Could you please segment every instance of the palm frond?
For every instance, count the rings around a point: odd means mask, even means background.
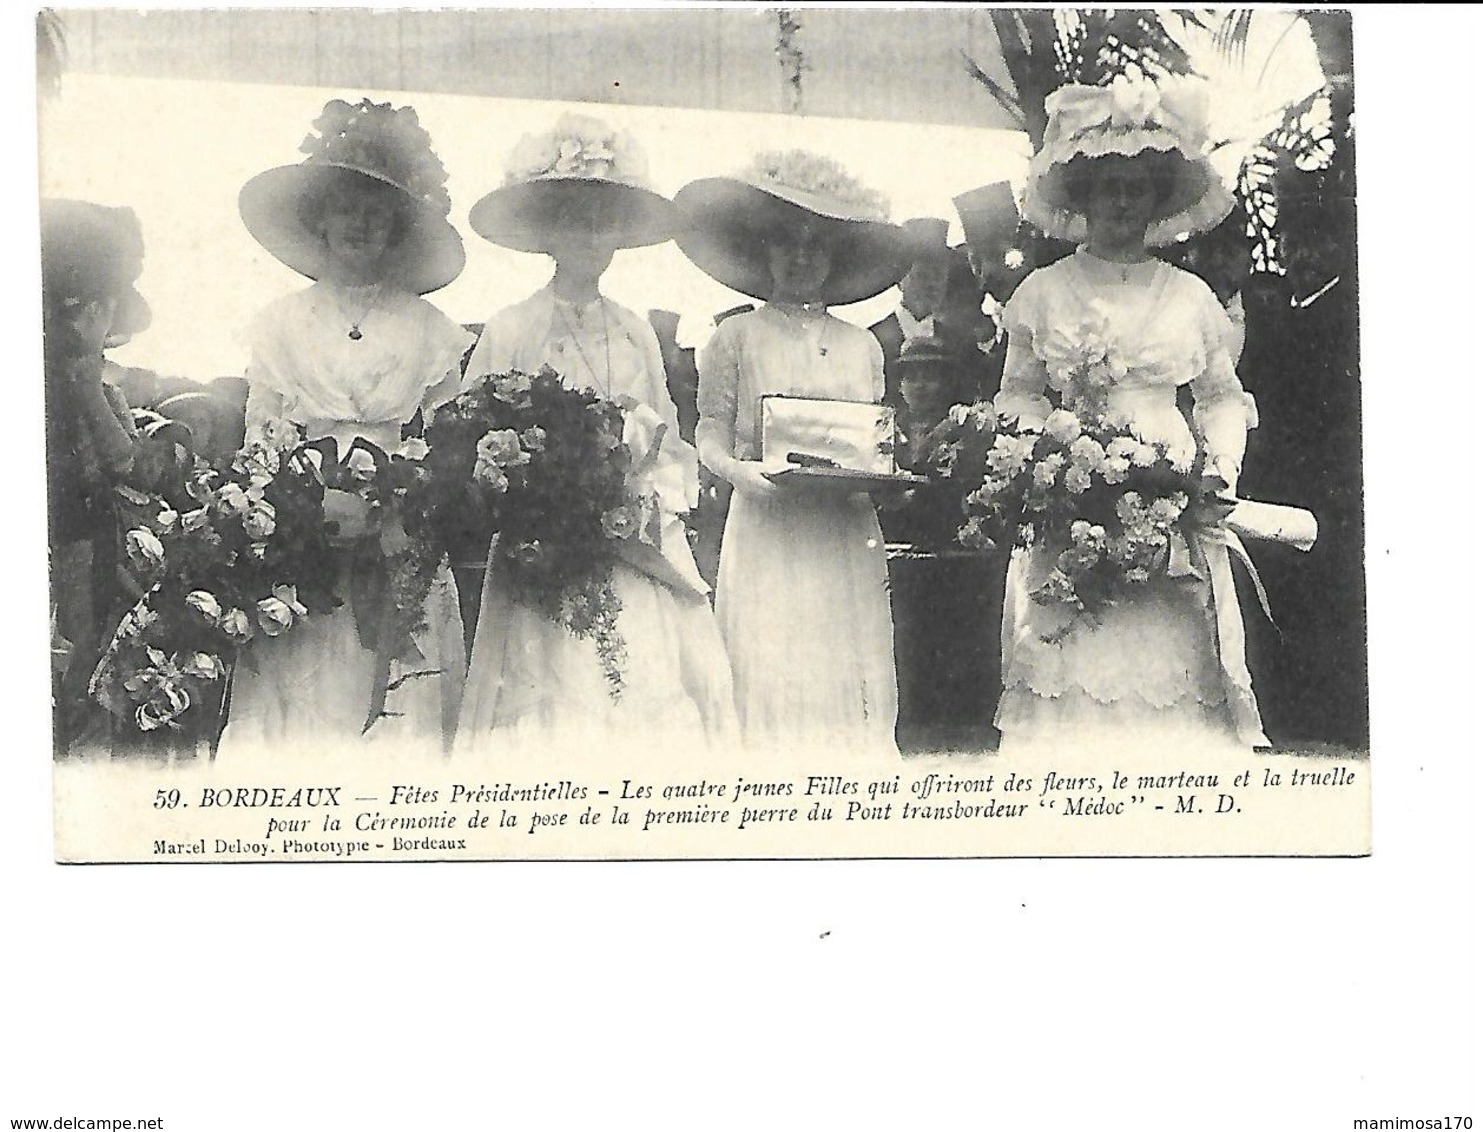
[[[1027,124],[1025,115],[1016,96],[986,72],[965,52],[961,52],[965,68],[970,76],[977,82],[984,86],[1011,118],[1019,129],[1025,129]]]
[[[1059,65],[1067,81],[1093,85],[1105,85],[1118,76],[1131,71],[1157,81],[1172,74],[1187,74],[1193,69],[1187,53],[1166,28],[1164,15],[1154,10],[1124,9],[1066,9],[1057,12],[1059,37],[1056,47]]]
[[[1244,64],[1247,45],[1255,12],[1248,9],[1229,11],[1223,18],[1215,31],[1214,42],[1217,49],[1225,58],[1238,65]]]

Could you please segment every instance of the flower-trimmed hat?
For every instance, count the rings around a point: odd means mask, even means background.
[[[308,155],[302,163],[267,170],[251,179],[239,194],[239,211],[252,236],[286,266],[312,279],[320,278],[328,252],[321,234],[310,225],[303,207],[307,199],[337,178],[362,178],[398,190],[404,203],[404,223],[383,264],[385,280],[422,295],[447,285],[463,270],[465,255],[461,238],[448,221],[451,202],[445,187],[447,174],[413,108],[363,100],[355,106],[338,99],[328,102],[299,149]]]
[[[672,237],[675,219],[673,202],[655,191],[649,181],[646,155],[630,134],[612,128],[598,118],[565,113],[549,131],[523,137],[507,159],[503,185],[481,198],[470,211],[470,225],[481,237],[497,245],[535,254],[550,251],[551,239],[569,210],[602,216],[620,248],[633,248],[663,243]]]
[[[112,334],[124,339],[148,327],[152,311],[134,285],[143,271],[144,245],[140,223],[132,208],[110,207],[78,200],[50,198],[41,201],[41,239],[43,288],[47,296],[60,300],[117,299]]]
[[[1157,84],[1147,79],[1121,76],[1105,87],[1070,85],[1056,90],[1046,98],[1048,123],[1043,144],[1031,161],[1025,197],[1025,216],[1052,237],[1079,243],[1086,235],[1086,218],[1069,185],[1068,170],[1073,159],[1117,155],[1133,157],[1150,152],[1171,154],[1174,182],[1148,232],[1148,242],[1155,246],[1173,243],[1181,236],[1206,231],[1220,222],[1233,209],[1234,201],[1205,152],[1208,122],[1208,98],[1203,82],[1174,75]]]
[[[855,179],[835,161],[801,150],[760,154],[745,171],[734,176],[701,179],[682,188],[675,199],[683,218],[677,241],[685,255],[710,277],[743,294],[766,301],[773,286],[765,241],[758,237],[807,217],[826,222],[834,241],[831,269],[822,297],[826,305],[848,304],[870,298],[901,281],[913,264],[914,243],[902,228],[889,222],[887,200]]]

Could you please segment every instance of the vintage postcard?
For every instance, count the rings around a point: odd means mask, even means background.
[[[1361,856],[1370,853],[1370,749],[1355,177],[1355,82],[1349,12],[1061,10],[962,5],[925,9],[55,10],[39,17],[39,111],[56,859],[69,863],[1185,856]]]

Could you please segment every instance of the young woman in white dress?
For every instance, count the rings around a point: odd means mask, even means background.
[[[697,360],[700,377],[697,446],[705,465],[734,486],[721,549],[716,608],[731,661],[744,742],[775,751],[821,748],[894,754],[897,692],[886,552],[870,497],[775,484],[761,458],[760,403],[769,393],[878,403],[885,396],[883,355],[875,336],[830,314],[827,307],[872,297],[902,279],[912,256],[903,231],[886,222],[885,203],[830,161],[796,151],[759,158],[744,174],[696,181],[676,195],[687,221],[678,242],[697,267],[731,288],[767,302],[760,309],[724,320]]]
[[[493,244],[552,258],[552,281],[524,301],[490,315],[469,361],[465,384],[512,369],[532,374],[549,365],[569,387],[593,392],[625,406],[625,440],[636,453],[656,453],[628,484],[635,493],[657,495],[662,512],[662,563],[616,564],[611,582],[622,607],[616,623],[624,651],[621,690],[612,696],[593,640],[578,638],[515,595],[492,557],[486,570],[459,732],[459,750],[499,752],[517,748],[659,746],[694,755],[735,744],[736,731],[729,670],[704,581],[695,567],[682,516],[695,506],[698,484],[695,452],[680,436],[657,336],[646,320],[601,294],[600,281],[617,251],[668,241],[674,224],[673,203],[648,188],[644,156],[632,139],[591,118],[567,114],[549,133],[525,138],[511,156],[505,185],[484,197],[471,211],[470,226]]]
[[[473,337],[420,296],[453,281],[465,264],[461,239],[447,221],[446,174],[409,108],[335,101],[316,124],[323,134],[307,161],[261,173],[245,186],[238,205],[252,236],[285,264],[316,282],[271,304],[252,323],[248,428],[279,417],[302,424],[310,440],[333,436],[342,455],[360,437],[391,453],[398,447],[405,426],[458,393],[460,360]],[[344,605],[332,613],[312,616],[279,638],[255,640],[236,670],[220,757],[228,759],[245,750],[324,749],[375,742],[436,750],[452,739],[463,675],[463,651],[456,590],[446,564],[438,571],[426,603],[426,628],[391,663],[384,714],[366,729],[379,666],[377,652],[363,643],[348,595],[352,547],[368,534],[365,503],[351,493],[326,492],[326,516],[338,524]]]
[[[1045,422],[1058,373],[1075,359],[1079,329],[1094,321],[1110,339],[1116,372],[1108,408],[1127,417],[1136,436],[1165,448],[1175,464],[1204,469],[1206,491],[1233,496],[1256,406],[1237,378],[1230,351],[1230,319],[1201,279],[1155,258],[1148,249],[1218,225],[1234,203],[1202,151],[1204,107],[1198,89],[1186,83],[1152,84],[1120,81],[1109,88],[1067,87],[1048,98],[1049,124],[1044,145],[1032,161],[1026,215],[1049,234],[1080,244],[1074,253],[1026,277],[1003,310],[1010,346],[996,409],[1028,427]],[[1267,745],[1244,657],[1244,635],[1227,546],[1214,531],[1193,541],[1193,567],[1141,585],[1112,607],[1060,636],[1070,615],[1063,606],[1036,604],[1029,595],[1048,575],[1058,548],[1042,544],[1012,557],[1003,622],[1004,690],[998,713],[1002,752],[1079,745],[1141,749],[1153,744],[1238,750]],[[1191,411],[1181,411],[1179,392],[1188,388]]]

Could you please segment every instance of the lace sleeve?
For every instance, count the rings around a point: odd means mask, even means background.
[[[1025,427],[1039,427],[1052,410],[1045,393],[1049,377],[1046,367],[1034,350],[1040,286],[1039,272],[1023,281],[1002,309],[1001,322],[1008,339],[1004,369],[999,391],[994,400],[995,412],[1017,419]]]
[[[288,366],[287,351],[281,331],[287,308],[284,303],[276,303],[260,313],[249,328],[248,339],[251,351],[250,359],[244,375],[249,385],[245,409],[245,425],[249,430],[269,420],[289,417],[294,407],[284,390],[285,379],[282,372]]]
[[[428,303],[425,316],[424,354],[429,380],[420,402],[424,416],[459,394],[462,380],[460,365],[463,355],[473,341],[472,334]]]
[[[269,420],[283,418],[288,415],[287,399],[269,381],[261,380],[262,370],[255,358],[249,365],[246,375],[249,383],[245,412],[245,425],[249,431]]]
[[[1202,369],[1191,382],[1194,404],[1194,421],[1203,450],[1212,463],[1233,485],[1244,458],[1248,430],[1256,427],[1258,421],[1255,400],[1241,385],[1229,348],[1230,319],[1213,294],[1204,288],[1200,300],[1200,316],[1203,351]]]
[[[698,407],[697,446],[701,460],[712,471],[722,475],[726,463],[734,456],[740,379],[740,357],[733,326],[724,322],[697,355],[698,384],[697,403]]]
[[[679,513],[691,510],[695,506],[699,488],[695,449],[683,439],[680,433],[677,412],[669,394],[662,351],[653,328],[644,319],[624,311],[630,332],[643,352],[647,383],[646,402],[657,414],[665,429],[660,449],[660,460],[653,477],[653,483],[666,510]]]
[[[464,388],[468,388],[477,383],[478,379],[489,374],[506,372],[518,368],[515,363],[519,330],[518,320],[512,317],[511,311],[507,308],[489,316],[473,348],[462,382]]]

